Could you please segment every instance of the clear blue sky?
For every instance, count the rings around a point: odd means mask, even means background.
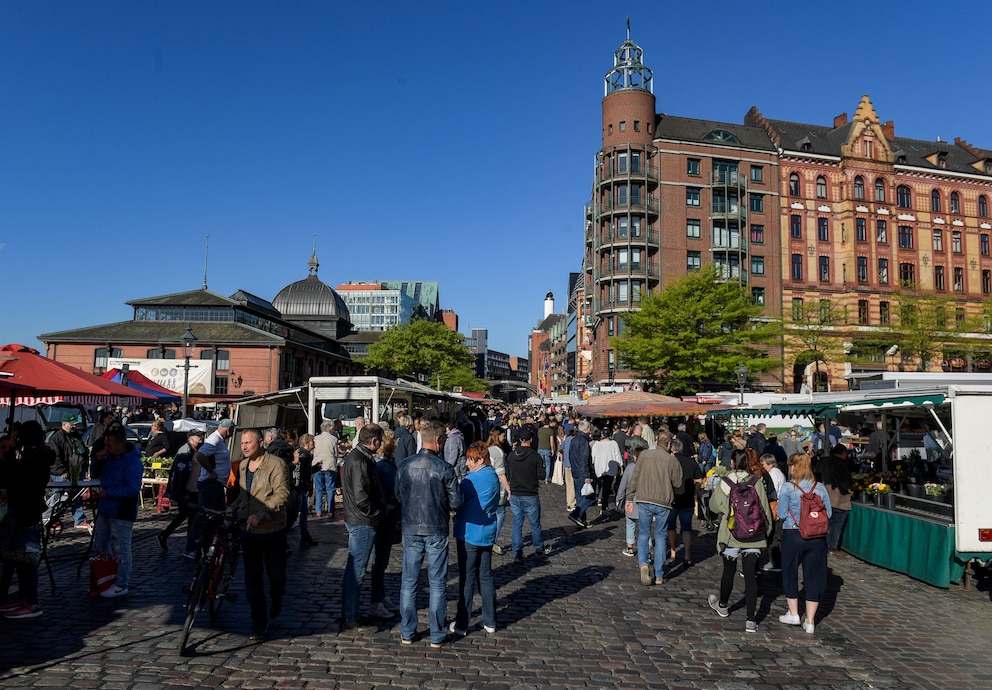
[[[0,269],[4,284],[0,340],[35,346],[40,333],[131,319],[125,300],[198,288],[202,284],[204,235],[210,234],[209,288],[226,296],[241,288],[269,300],[287,283],[303,278],[316,232],[321,279],[333,286],[349,280],[438,280],[442,305],[459,313],[462,332],[488,327],[491,348],[522,356],[549,289],[565,307],[568,272],[581,269],[583,205],[590,197],[593,157],[599,146],[603,80],[631,16],[632,35],[654,72],[659,112],[738,123],[753,104],[769,117],[826,125],[869,93],[882,120],[894,120],[897,135],[926,139],[961,137],[978,146],[992,149],[987,47],[980,31],[992,18],[992,4],[963,2],[874,4],[843,1],[821,6],[792,2],[735,3],[469,2],[66,2],[6,0],[0,6]]]

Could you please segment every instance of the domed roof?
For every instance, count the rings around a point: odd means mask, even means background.
[[[297,317],[311,317],[334,318],[350,321],[350,313],[343,299],[329,286],[320,280],[317,276],[318,265],[315,252],[309,262],[309,275],[304,279],[290,284],[280,290],[271,303],[287,320]]]

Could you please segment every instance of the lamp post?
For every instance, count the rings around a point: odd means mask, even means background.
[[[188,324],[184,333],[180,338],[182,346],[184,361],[184,381],[181,418],[187,417],[188,403],[188,392],[190,361],[193,354],[194,346],[197,339],[193,334],[191,329],[191,325]]]
[[[744,388],[749,372],[743,363],[737,368],[736,373],[737,379],[740,390],[740,404],[744,405]]]

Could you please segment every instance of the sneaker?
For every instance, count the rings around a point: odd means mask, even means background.
[[[100,592],[100,596],[103,598],[114,598],[130,594],[128,588],[124,587],[120,587],[116,585]]]
[[[168,537],[161,533],[155,535],[160,546],[163,551],[168,551],[168,546],[167,541]]]
[[[266,636],[267,632],[265,628],[256,628],[258,627],[252,629],[251,633],[249,634],[248,641],[251,643],[258,643],[263,642]]]
[[[322,517],[322,513],[320,512],[316,512],[314,515],[315,518],[320,518]]]
[[[513,562],[516,564],[522,564],[524,561],[523,554],[518,552],[515,556]]]
[[[801,621],[799,615],[795,615],[787,613],[786,614],[779,616],[779,622],[788,625],[800,625]]]
[[[802,625],[804,632],[808,634],[815,634],[815,624],[810,622],[803,622]]]
[[[539,557],[545,557],[551,554],[553,548],[549,545],[545,545],[541,548],[535,550],[535,555]]]
[[[640,567],[640,580],[643,586],[652,586],[652,578],[650,572],[649,566],[646,564],[642,564]]]
[[[400,611],[400,607],[396,604],[391,601],[388,597],[384,597],[381,602],[386,609],[392,612],[397,613]]]
[[[751,620],[747,620],[745,626],[745,633],[757,633],[757,623]]]
[[[572,514],[570,514],[566,517],[581,529],[585,529],[588,527],[588,523],[584,520]]]
[[[774,566],[773,562],[767,562],[762,568],[762,572],[781,572],[781,569]]]
[[[18,596],[5,603],[0,605],[0,613],[6,613],[21,608],[27,604],[24,598],[20,596]]]
[[[483,628],[486,633],[491,634],[495,634],[496,630],[495,626],[488,626],[484,625]]]
[[[664,585],[666,583],[666,579],[664,578],[656,578],[654,582],[654,584],[660,586],[660,585]]]
[[[504,551],[502,547],[501,546],[497,544],[493,544],[492,550],[494,554],[499,555],[503,555]]]
[[[389,619],[393,618],[395,614],[386,607],[383,602],[377,602],[372,604],[369,610],[369,615],[375,618],[384,619]]]
[[[185,551],[182,555],[184,556],[182,557],[192,560],[196,560],[197,558],[197,553],[194,551]]]
[[[722,617],[728,617],[729,614],[728,606],[720,604],[718,596],[710,594],[708,598],[708,605]]]
[[[91,525],[89,521],[84,521],[84,522],[74,525],[75,530],[76,529],[83,529],[87,530],[91,529]]]
[[[439,649],[453,641],[453,635],[449,633],[445,635],[443,639],[439,641],[432,641],[429,646],[433,649]]]
[[[448,627],[448,631],[449,635],[463,636],[467,635],[467,631],[457,629],[455,621],[451,621]]]
[[[18,607],[8,611],[4,614],[6,619],[22,619],[35,618],[44,614],[40,604],[30,605],[26,603]]]
[[[626,546],[621,552],[622,556],[632,557],[636,556],[636,552],[634,548],[630,546]]]
[[[400,640],[400,644],[403,645],[412,645],[414,641],[412,638],[406,638],[401,636]]]

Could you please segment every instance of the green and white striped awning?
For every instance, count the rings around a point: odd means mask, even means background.
[[[921,394],[917,391],[908,391],[904,394],[900,394],[896,391],[885,391],[885,397],[866,397],[864,392],[852,392],[835,395],[825,394],[819,399],[814,396],[812,400],[804,402],[774,403],[766,406],[736,409],[731,413],[746,416],[776,416],[791,417],[836,418],[841,411],[856,411],[893,409],[914,407],[928,404],[937,406],[945,401],[944,393]]]

